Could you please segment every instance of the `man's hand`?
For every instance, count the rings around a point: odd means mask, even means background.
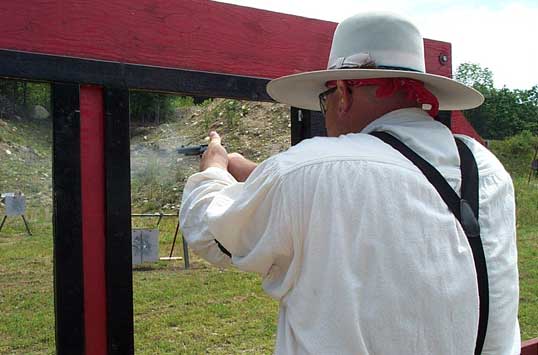
[[[229,153],[228,156],[228,171],[236,180],[240,182],[244,182],[252,172],[256,168],[257,164],[245,158],[239,153]]]
[[[221,139],[217,132],[213,131],[209,133],[210,141],[207,150],[203,153],[202,158],[200,162],[200,171],[203,171],[210,167],[215,167],[227,170],[228,166],[228,155],[226,150],[221,144]]]

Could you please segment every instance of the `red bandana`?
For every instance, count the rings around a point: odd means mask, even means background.
[[[424,87],[424,83],[417,80],[406,78],[380,78],[376,79],[363,79],[345,80],[346,83],[351,86],[370,86],[372,85],[380,87],[376,90],[376,98],[388,97],[400,90],[404,90],[407,94],[408,99],[416,100],[420,104],[426,104],[432,107],[427,111],[431,117],[437,116],[439,109],[439,103],[436,97],[428,90]],[[326,82],[326,86],[329,88],[336,86],[336,80]]]

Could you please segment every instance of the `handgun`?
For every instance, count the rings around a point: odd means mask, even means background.
[[[194,156],[201,155],[206,151],[208,146],[207,144],[203,144],[203,145],[190,146],[177,148],[176,150],[178,154],[181,154],[187,156]]]

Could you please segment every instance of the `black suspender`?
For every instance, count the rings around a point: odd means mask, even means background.
[[[217,245],[221,252],[225,254],[226,255],[231,258],[232,256],[230,252],[217,240],[215,238],[215,241]]]
[[[372,132],[371,135],[375,136],[393,147],[419,168],[428,180],[435,188],[462,226],[472,250],[476,271],[480,303],[479,316],[479,324],[475,351],[476,355],[482,352],[487,328],[489,308],[489,295],[487,270],[484,252],[480,236],[480,229],[478,221],[478,196],[478,169],[473,155],[469,148],[460,140],[456,139],[461,162],[460,166],[462,177],[461,198],[434,167],[395,137],[385,132]]]
[[[467,238],[472,250],[477,276],[478,287],[480,300],[479,317],[479,324],[475,354],[481,354],[484,343],[486,334],[489,312],[489,293],[487,268],[484,251],[480,235],[480,229],[478,223],[479,214],[478,169],[473,155],[469,148],[461,140],[456,139],[457,146],[460,156],[460,167],[462,178],[462,185],[461,189],[462,201],[468,202],[468,206],[472,209],[472,215],[468,216],[473,219],[477,227],[476,233],[474,235],[466,231]]]

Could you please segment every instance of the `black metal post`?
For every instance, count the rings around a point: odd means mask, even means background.
[[[0,225],[0,231],[1,231],[5,222],[7,218],[7,215],[5,215]]]
[[[106,279],[107,301],[108,354],[134,354],[133,296],[132,275],[131,212],[129,117],[129,93],[127,88],[104,88],[105,132],[105,175],[106,197]]]
[[[188,245],[183,235],[182,236],[182,240],[184,256],[184,261],[185,269],[189,269],[190,267],[189,254],[188,249]]]
[[[451,117],[452,111],[439,111],[438,115],[434,119],[442,123],[447,127],[450,129],[451,129]]]
[[[290,115],[291,117],[291,144],[294,145],[305,139],[311,138],[317,136],[327,136],[324,118],[321,112],[302,109],[292,107]]]
[[[83,293],[82,222],[81,194],[79,85],[70,83],[53,83],[52,88],[53,123],[53,197],[54,211],[53,224],[54,246],[54,288],[56,324],[56,354],[83,354],[85,349]]]
[[[24,222],[27,232],[31,237],[32,235],[32,234],[29,228],[29,226],[26,220],[24,215],[21,215],[22,218]]]
[[[174,235],[173,243],[170,251],[169,258],[172,258],[173,253],[177,237],[179,229],[179,220],[178,223],[177,222],[176,227]]]

